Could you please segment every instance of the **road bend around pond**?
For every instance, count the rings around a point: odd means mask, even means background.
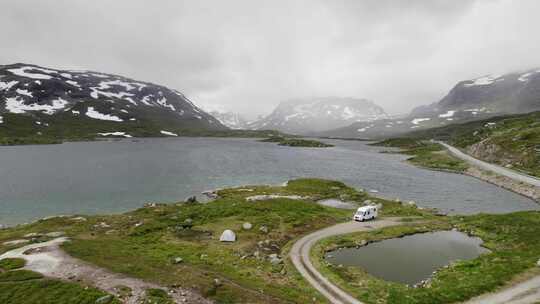
[[[364,304],[356,299],[332,283],[319,272],[313,265],[310,260],[310,253],[312,246],[320,240],[332,236],[356,232],[375,230],[390,226],[402,224],[397,218],[388,218],[369,222],[355,222],[353,221],[339,224],[320,230],[314,232],[299,239],[293,246],[290,252],[290,257],[295,267],[307,281],[333,304]]]
[[[293,264],[302,276],[332,304],[365,304],[341,289],[332,283],[319,272],[312,264],[310,258],[310,251],[314,244],[323,239],[333,236],[357,232],[376,230],[395,225],[403,224],[399,218],[386,218],[368,222],[355,222],[353,221],[339,224],[323,229],[314,232],[301,238],[293,245],[289,254]],[[503,289],[477,297],[463,303],[466,304],[531,304],[540,302],[540,275],[508,287],[503,287]]]

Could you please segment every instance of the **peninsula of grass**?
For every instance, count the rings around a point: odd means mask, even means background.
[[[469,167],[467,163],[449,154],[444,147],[437,143],[409,138],[393,138],[372,144],[372,145],[377,146],[400,148],[399,153],[407,154],[413,156],[406,160],[415,165],[429,169],[456,172],[460,173],[466,171]]]
[[[316,179],[298,179],[288,182],[286,186],[246,186],[216,191],[218,198],[208,203],[180,202],[173,204],[151,204],[125,214],[85,216],[82,221],[75,217],[57,217],[38,221],[34,223],[0,230],[0,254],[21,245],[9,246],[4,242],[25,238],[26,234],[64,231],[71,241],[61,246],[68,254],[103,268],[164,286],[181,286],[192,289],[219,303],[300,303],[325,302],[326,300],[301,277],[288,259],[289,249],[297,238],[319,229],[351,220],[352,211],[319,205],[317,201],[331,198],[343,200],[359,206],[365,203],[381,204],[380,217],[403,217],[403,227],[394,227],[363,235],[347,236],[343,239],[326,239],[314,254],[335,245],[346,246],[359,239],[373,240],[432,230],[445,230],[453,227],[481,237],[492,253],[464,263],[458,263],[438,273],[431,287],[423,290],[413,290],[405,286],[378,280],[358,270],[360,277],[352,269],[340,270],[321,267],[322,271],[332,280],[359,298],[371,303],[379,295],[389,303],[439,303],[469,298],[482,292],[492,290],[534,267],[540,253],[540,212],[525,212],[507,215],[484,215],[464,217],[437,217],[433,211],[374,197],[336,181]],[[75,282],[71,283],[36,278],[24,281],[0,282],[0,303],[59,303],[48,301],[40,302],[36,295],[61,294],[67,298],[76,296],[94,299],[105,294]],[[234,230],[237,240],[228,244],[218,240],[225,229]],[[150,292],[147,296],[152,301],[169,301],[161,292]],[[372,284],[373,288],[358,288],[357,282]],[[89,301],[66,300],[65,303],[94,303]],[[411,302],[402,302],[410,296]],[[39,241],[46,241],[51,238],[45,237]]]
[[[312,147],[316,148],[333,147],[333,145],[321,142],[316,140],[312,140],[296,138],[287,138],[279,136],[274,136],[261,140],[261,142],[274,142],[281,146],[300,147]]]

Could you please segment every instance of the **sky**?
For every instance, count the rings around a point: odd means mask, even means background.
[[[196,104],[205,108],[238,112],[250,118],[270,113],[279,102],[287,99],[332,96],[367,98],[380,105],[390,114],[406,113],[414,107],[438,101],[459,81],[486,75],[517,71],[540,67],[540,1],[534,0],[295,0],[193,0],[189,1],[95,0],[2,0],[0,12],[0,65],[21,62],[55,68],[96,70],[165,85],[183,92]]]

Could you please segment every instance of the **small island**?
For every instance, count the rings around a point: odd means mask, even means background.
[[[279,143],[277,144],[281,146],[300,147],[311,147],[318,148],[333,147],[333,145],[321,142],[316,140],[312,140],[297,138],[288,138],[277,136],[273,136],[275,137],[271,137],[261,140],[261,142],[274,142]]]

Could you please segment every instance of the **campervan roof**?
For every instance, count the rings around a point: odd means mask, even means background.
[[[360,207],[356,210],[359,211],[367,211],[375,208],[375,206],[361,206],[363,207]]]

